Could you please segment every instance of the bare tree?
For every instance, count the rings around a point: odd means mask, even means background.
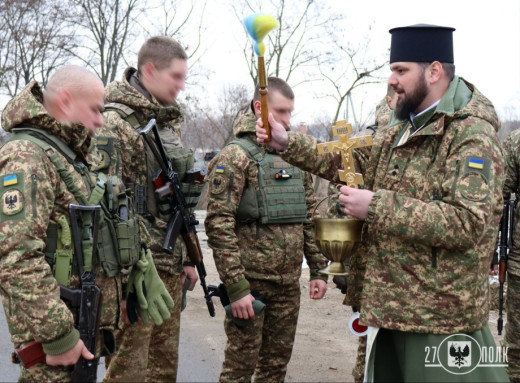
[[[344,15],[332,10],[325,3],[312,0],[293,2],[282,0],[240,0],[233,6],[235,14],[241,23],[245,16],[259,11],[271,14],[279,21],[279,28],[269,33],[266,38],[267,52],[265,59],[266,71],[269,75],[279,77],[291,82],[293,87],[302,82],[308,82],[316,79],[315,67],[318,57],[331,54],[330,47],[335,38],[335,26],[344,21]],[[244,44],[243,54],[248,63],[250,76],[256,86],[257,80],[257,61],[251,46],[251,42],[247,40]]]
[[[333,55],[323,57],[318,60],[320,73],[330,86],[331,91],[326,92],[327,96],[334,98],[337,104],[333,120],[334,121],[338,120],[341,110],[347,107],[347,102],[355,89],[371,84],[379,84],[385,81],[381,70],[387,66],[388,62],[387,58],[374,58],[370,56],[370,39],[367,35],[359,44],[354,44],[350,43],[344,44],[341,42],[348,41],[347,37],[338,39],[334,43],[335,48]]]
[[[45,85],[52,71],[66,62],[70,57],[69,51],[74,45],[74,28],[67,22],[71,14],[70,0],[4,0],[0,5],[0,27],[2,32],[0,36],[0,86],[2,93],[13,96],[30,81],[37,80]]]
[[[116,76],[125,64],[124,55],[132,40],[140,29],[136,20],[142,12],[142,1],[138,0],[73,0],[78,8],[79,17],[71,21],[79,23],[82,30],[82,43],[72,53],[87,66],[93,69],[98,75],[104,84],[114,81]]]
[[[184,108],[185,110],[185,129],[183,133],[183,139],[185,143],[189,143],[191,147],[200,148],[206,150],[219,150],[233,139],[233,128],[238,118],[249,109],[252,91],[242,84],[236,84],[223,87],[225,88],[220,93],[220,97],[215,108],[201,107],[198,100],[188,99]]]

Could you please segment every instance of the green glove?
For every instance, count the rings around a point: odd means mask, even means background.
[[[151,251],[147,249],[143,249],[140,260],[134,266],[136,274],[132,280],[133,269],[130,276],[129,285],[129,293],[135,293],[138,303],[136,310],[145,324],[149,323],[148,314],[157,326],[162,324],[164,320],[170,318],[171,315],[169,309],[173,309],[174,302],[157,272],[153,259]],[[130,279],[133,282],[130,286]]]
[[[139,317],[144,318],[145,323],[148,323],[148,313],[147,311],[148,305],[144,283],[144,274],[141,268],[137,264],[133,267],[129,277],[127,286],[126,303],[127,301],[126,308],[129,321],[133,324],[138,322]]]

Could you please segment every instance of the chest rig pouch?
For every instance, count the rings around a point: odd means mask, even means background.
[[[204,183],[197,178],[190,176],[197,171],[193,168],[194,164],[194,155],[193,150],[175,144],[171,126],[163,127],[162,125],[159,131],[166,153],[172,164],[173,171],[177,172],[178,176],[181,181],[182,191],[185,197],[188,208],[191,214],[199,201]],[[169,219],[170,210],[168,201],[158,201],[155,196],[154,191],[155,190],[154,181],[157,177],[160,166],[156,161],[151,150],[148,145],[144,145],[147,171],[147,185],[135,185],[136,212],[150,218],[159,216],[165,220]],[[106,103],[105,110],[115,111],[123,119],[135,129],[137,129],[145,125],[148,121],[140,121],[137,116],[134,110],[126,105],[118,103]]]
[[[247,154],[249,158],[258,164],[258,190],[252,185],[248,185],[244,190],[241,201],[237,210],[237,219],[241,222],[245,222],[259,219],[262,224],[307,223],[307,214],[306,195],[303,180],[303,173],[300,169],[285,162],[278,155],[263,152],[258,145],[249,138],[240,138],[231,142],[240,146]]]
[[[122,270],[130,267],[138,261],[140,252],[140,234],[138,221],[133,212],[133,205],[131,195],[124,187],[120,179],[116,177],[107,177],[102,173],[91,173],[83,163],[77,160],[74,152],[53,135],[39,129],[27,127],[14,128],[11,140],[27,140],[39,146],[56,168],[59,175],[65,184],[69,192],[74,195],[77,202],[83,205],[101,205],[101,215],[99,225],[97,249],[98,259],[108,277],[114,276]],[[73,247],[71,242],[69,217],[64,215],[57,218],[57,224],[50,223],[47,232],[47,242],[44,251],[46,259],[53,271],[55,277],[59,283],[68,287],[71,273],[78,274],[72,261],[73,255]],[[88,190],[89,196],[88,201],[74,181],[72,176],[65,166],[57,152],[61,153],[81,176]]]

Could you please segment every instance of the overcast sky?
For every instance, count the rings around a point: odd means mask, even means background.
[[[455,27],[454,44],[456,73],[471,82],[493,102],[501,115],[506,117],[505,109],[512,104],[516,109],[516,116],[520,119],[520,0],[437,0],[433,2],[406,0],[320,0],[327,1],[333,8],[346,14],[348,24],[353,27],[349,38],[355,41],[362,38],[361,34],[357,35],[356,30],[365,31],[368,24],[372,25],[372,46],[379,47],[383,52],[390,47],[390,35],[387,31],[394,27],[423,23]],[[242,56],[241,35],[246,33],[230,11],[224,11],[219,2],[209,1],[207,15],[220,21],[211,25],[214,31],[211,47],[202,60],[212,63],[211,68],[216,71],[211,77],[212,88],[216,89],[224,83],[250,83],[247,66]],[[296,108],[292,124],[302,121],[310,121],[318,115],[328,114],[332,117],[335,109],[333,101],[313,98],[312,91],[298,87],[296,91]],[[373,100],[372,108],[386,93],[386,84],[370,88],[368,98]],[[365,105],[371,103],[365,99]],[[267,8],[262,11],[268,13]]]

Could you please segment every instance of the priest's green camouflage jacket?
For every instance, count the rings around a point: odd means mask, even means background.
[[[208,180],[209,186],[207,214],[205,222],[208,244],[213,250],[214,260],[221,279],[227,288],[231,301],[235,301],[250,293],[248,279],[271,281],[276,284],[283,285],[297,283],[301,274],[304,255],[311,272],[311,279],[319,278],[327,280],[326,276],[316,273],[320,269],[326,267],[327,261],[314,243],[314,227],[312,223],[276,224],[263,224],[257,221],[237,224],[235,215],[246,186],[253,185],[258,189],[258,164],[250,158],[240,146],[233,144],[225,147],[211,162],[208,171],[209,176]],[[235,136],[240,137],[247,135],[254,136],[256,119],[249,113],[241,117],[234,127]],[[309,219],[316,203],[310,174],[305,173],[304,182]],[[216,166],[224,167],[222,173],[216,173]],[[213,182],[217,175],[219,182]]]
[[[506,201],[513,197],[510,195],[515,192],[515,198],[520,199],[520,130],[515,130],[508,136],[503,145],[505,154],[506,171],[506,175],[503,192],[503,196]],[[508,262],[507,266],[508,272],[520,277],[520,204],[517,203],[515,209],[514,217],[513,240],[513,245],[508,254]]]
[[[423,127],[403,144],[396,147],[396,143],[410,122],[391,120],[388,126],[378,128],[370,156],[363,169],[366,188],[375,192],[369,207],[369,213],[357,253],[367,257],[361,304],[361,322],[366,325],[411,332],[440,333],[472,332],[483,327],[488,321],[488,271],[494,249],[502,208],[502,188],[504,181],[504,161],[501,146],[496,133],[500,125],[492,103],[471,84],[456,76],[446,93]],[[281,155],[285,160],[336,182],[339,157],[317,156],[315,139],[290,132],[289,148]]]
[[[160,135],[167,151],[182,148],[181,139],[181,124],[183,120],[182,112],[177,104],[170,106],[163,106],[141,86],[135,75],[136,71],[134,68],[128,68],[125,72],[121,81],[115,81],[106,86],[105,93],[105,103],[116,103],[125,105],[131,108],[141,127],[145,126],[151,118],[155,118],[159,129]],[[97,136],[115,137],[115,145],[121,155],[120,159],[111,158],[111,166],[122,179],[126,186],[132,188],[137,184],[143,185],[152,190],[151,175],[147,169],[147,160],[150,159],[153,169],[159,169],[159,165],[154,159],[147,158],[146,151],[146,145],[131,123],[125,120],[118,112],[107,108],[104,114],[105,124]],[[185,259],[187,252],[185,244],[180,236],[176,241],[173,255],[166,252],[162,249],[163,242],[166,232],[167,224],[152,205],[157,201],[148,201],[148,212],[144,221],[152,238],[152,242],[149,246],[154,255],[154,259],[157,269],[174,274],[180,274],[182,270],[182,263]]]
[[[69,217],[68,209],[69,203],[78,203],[61,178],[56,168],[39,146],[26,140],[17,140],[6,143],[0,150],[0,188],[1,192],[0,231],[0,287],[12,341],[16,348],[33,340],[41,342],[46,353],[55,355],[70,350],[79,339],[79,333],[74,328],[73,314],[60,298],[60,290],[43,252],[46,242],[46,232],[49,224],[56,224],[61,216]],[[37,82],[30,82],[22,92],[8,103],[2,113],[2,128],[7,131],[18,125],[30,126],[44,130],[56,136],[71,148],[85,164],[91,141],[84,126],[70,124],[61,124],[48,114],[42,104],[43,100],[42,92]],[[120,324],[119,303],[121,296],[121,279],[103,277],[100,266],[96,283],[102,288],[103,300],[100,322],[102,328],[113,329]],[[81,177],[61,154],[57,152],[66,169],[72,176],[81,193],[88,199],[87,189]],[[78,276],[71,278],[71,288],[78,288]]]

